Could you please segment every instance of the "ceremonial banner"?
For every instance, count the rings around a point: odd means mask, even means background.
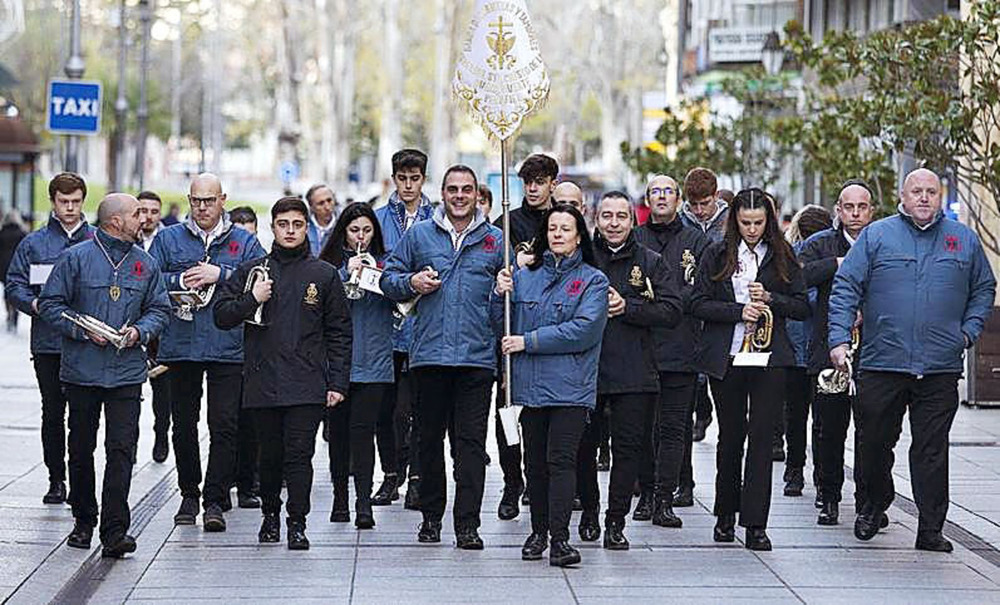
[[[515,136],[525,118],[544,104],[549,92],[550,82],[524,0],[477,0],[453,81],[453,91],[476,121],[493,141],[503,141]]]

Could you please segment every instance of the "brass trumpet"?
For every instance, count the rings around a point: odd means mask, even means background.
[[[244,292],[252,292],[253,287],[260,281],[266,281],[270,279],[268,265],[269,259],[265,259],[263,263],[255,266],[250,269],[244,289]],[[245,320],[245,323],[260,326],[264,326],[263,315],[264,303],[259,303],[252,318]]]
[[[361,266],[352,272],[344,286],[346,297],[351,300],[357,300],[363,297],[365,291],[360,287],[362,270],[366,267],[373,268],[377,268],[377,262],[374,256],[366,251],[362,252],[361,247],[361,243],[358,244],[356,253],[361,262]]]
[[[856,327],[852,329],[850,346],[847,353],[847,370],[843,371],[833,368],[828,368],[821,371],[817,378],[817,388],[820,393],[827,394],[835,394],[847,392],[852,390],[853,376],[852,362],[855,354],[860,347],[860,329]]]
[[[87,314],[62,312],[61,316],[87,332],[101,337],[108,341],[120,351],[127,347],[127,323],[120,331],[99,320]]]
[[[774,321],[773,314],[767,307],[761,311],[761,317],[756,324],[747,324],[746,331],[740,352],[745,353],[751,353],[762,352],[770,347],[773,333],[773,325]]]

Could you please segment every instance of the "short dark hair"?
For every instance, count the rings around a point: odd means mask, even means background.
[[[423,152],[416,149],[409,148],[400,150],[393,154],[391,160],[393,175],[394,175],[405,169],[418,169],[421,175],[426,175],[428,156]]]
[[[720,199],[724,201],[728,204],[730,204],[734,201],[735,194],[732,190],[726,189],[719,189],[717,192],[717,199]]]
[[[633,202],[630,196],[625,192],[621,190],[611,190],[603,193],[596,206],[596,210],[599,214],[601,203],[607,199],[623,199],[628,202],[631,220],[633,226],[638,226],[638,220]]]
[[[248,206],[241,206],[230,211],[230,218],[231,222],[239,224],[257,224],[257,216],[254,210]]]
[[[150,190],[144,190],[137,194],[136,198],[139,200],[153,200],[161,204],[162,204],[162,200],[160,196],[155,192]]]
[[[525,182],[535,180],[541,177],[551,177],[553,180],[557,178],[559,173],[559,166],[556,160],[548,155],[540,154],[533,154],[524,160],[518,172],[519,178]]]
[[[449,167],[445,172],[442,178],[442,191],[444,191],[445,185],[449,176],[454,173],[466,173],[472,176],[475,185],[478,191],[478,180],[476,174],[473,169],[466,165],[462,164],[456,164]]]
[[[695,167],[689,171],[685,177],[683,186],[684,194],[684,198],[688,201],[692,201],[701,200],[711,196],[714,197],[718,189],[718,182],[715,173],[709,169],[702,167]]]
[[[271,208],[271,220],[274,221],[279,214],[290,212],[298,212],[302,214],[304,218],[308,221],[309,218],[308,209],[304,201],[300,198],[296,196],[287,196],[279,199]]]
[[[50,180],[48,187],[48,192],[50,201],[54,201],[57,192],[67,195],[72,193],[78,190],[82,190],[84,198],[86,198],[87,192],[87,187],[83,178],[78,174],[71,172],[63,172],[58,174]]]
[[[484,198],[491,206],[493,202],[493,196],[492,192],[489,187],[485,184],[480,184],[478,188],[478,192],[480,197]]]
[[[327,184],[323,183],[319,183],[311,186],[306,192],[304,198],[307,203],[311,204],[311,198],[319,189],[324,188],[328,188],[334,196],[335,201],[336,200],[336,196],[332,189]]]

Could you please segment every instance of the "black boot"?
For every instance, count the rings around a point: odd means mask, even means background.
[[[523,485],[505,485],[498,509],[498,516],[500,520],[513,520],[519,515],[520,511],[519,503],[521,494],[524,490]]]
[[[333,503],[330,518],[330,522],[350,522],[350,515],[348,505],[348,493],[347,478],[339,478],[334,481],[334,492]]]
[[[672,506],[672,498],[664,493],[656,495],[654,512],[652,518],[653,525],[671,528],[681,528],[683,524],[682,520],[673,513]]]
[[[420,477],[411,477],[408,481],[404,503],[404,508],[408,510],[412,510],[416,511],[420,510],[420,500],[419,495],[420,481]]]
[[[441,540],[441,528],[442,526],[440,521],[432,521],[424,520],[421,524],[418,531],[418,542],[423,543],[439,543]]]
[[[261,500],[256,494],[249,492],[239,491],[237,500],[239,509],[257,509],[261,508]]]
[[[200,509],[200,504],[197,497],[183,497],[182,502],[177,512],[174,517],[174,521],[175,525],[194,525],[196,522],[196,518]]]
[[[304,519],[294,519],[290,517],[286,520],[288,533],[287,538],[287,546],[289,550],[309,550],[310,543],[305,533],[306,525]]]
[[[43,503],[48,504],[63,504],[66,500],[66,486],[64,481],[50,481],[49,489],[43,497]]]
[[[632,517],[634,521],[648,521],[652,519],[653,514],[654,500],[652,491],[644,490],[641,493]]]
[[[579,535],[582,541],[589,542],[597,541],[600,538],[601,532],[598,515],[596,512],[590,512],[584,511],[581,515],[579,527]]]
[[[153,462],[160,463],[164,463],[168,457],[169,451],[169,440],[165,432],[156,433],[152,454]]]
[[[358,498],[355,503],[355,525],[357,529],[371,529],[375,527],[375,522],[372,509],[371,498]]]
[[[214,504],[208,504],[205,508],[203,515],[203,530],[206,532],[225,532],[227,528],[225,518],[221,506]]]
[[[112,540],[103,546],[101,554],[102,558],[124,558],[126,554],[135,552],[136,548],[136,543],[135,538],[129,535],[124,535]]]
[[[580,563],[581,557],[578,550],[569,545],[568,541],[562,540],[554,540],[551,544],[549,559],[550,566],[560,567],[564,567]]]
[[[528,561],[541,560],[544,552],[548,547],[548,537],[547,532],[533,532],[527,539],[522,548],[522,560]]]
[[[804,485],[804,476],[802,467],[786,467],[784,474],[784,479],[785,483],[784,490],[784,495],[790,497],[798,497],[802,496]]]
[[[382,484],[376,493],[372,498],[372,504],[375,506],[387,506],[399,499],[398,484],[399,479],[397,473],[391,473],[384,476]]]
[[[839,521],[839,504],[834,501],[824,501],[823,506],[818,516],[817,523],[818,525],[829,526],[838,525]]]
[[[91,548],[91,543],[93,532],[93,526],[76,519],[73,529],[67,538],[67,545],[74,548],[87,549]]]
[[[716,542],[735,542],[735,514],[726,514],[724,515],[719,515],[713,531],[713,540]]]
[[[619,551],[628,550],[630,546],[628,541],[623,533],[624,523],[624,519],[605,519],[605,530],[603,544],[604,549]]]
[[[280,541],[280,518],[278,513],[274,512],[270,513],[264,513],[261,526],[258,535],[258,539],[259,543],[276,543]]]
[[[672,503],[674,507],[679,508],[690,507],[694,507],[693,492],[692,486],[680,486],[674,494]]]
[[[462,550],[484,550],[484,544],[476,528],[472,527],[462,528],[456,530],[456,547]]]
[[[864,541],[871,540],[878,532],[881,525],[882,515],[881,511],[867,510],[857,516],[854,527],[854,534],[857,539]]]
[[[915,548],[919,550],[948,553],[953,551],[953,544],[948,540],[939,532],[918,532],[915,544]]]
[[[745,536],[745,547],[750,550],[759,551],[772,551],[772,545],[768,537],[764,528],[747,528]]]

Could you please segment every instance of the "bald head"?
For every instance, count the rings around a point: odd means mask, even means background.
[[[201,173],[192,180],[188,198],[191,205],[190,212],[192,218],[199,228],[209,232],[217,226],[223,214],[226,196],[223,192],[221,182],[217,176],[211,173]]]
[[[932,222],[942,207],[942,190],[940,178],[933,172],[924,168],[919,168],[909,173],[904,180],[900,198],[904,213],[910,216],[917,225],[924,226]]]
[[[563,203],[571,205],[581,212],[583,211],[583,193],[581,188],[573,182],[565,181],[558,184],[555,188],[552,196],[555,203]]]
[[[221,196],[222,190],[221,180],[215,174],[206,172],[200,174],[193,178],[190,187],[190,193],[193,195],[195,191],[202,192],[209,191]]]
[[[651,220],[655,223],[671,223],[676,216],[680,200],[680,194],[678,184],[675,179],[666,175],[655,175],[648,182],[646,190],[646,202],[650,209]]]
[[[116,238],[131,242],[136,242],[142,221],[140,214],[140,203],[134,196],[123,193],[112,193],[103,198],[98,208],[98,221],[102,230]]]

